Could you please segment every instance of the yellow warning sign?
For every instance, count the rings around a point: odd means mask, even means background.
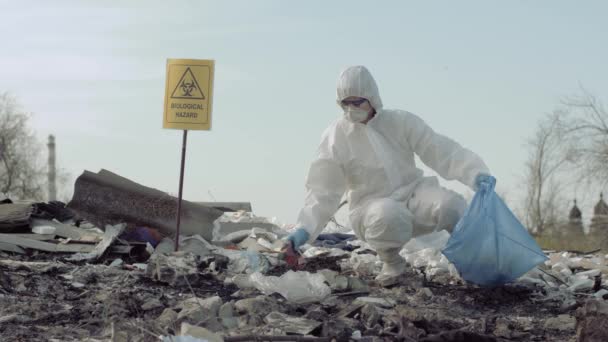
[[[175,59],[167,59],[166,84],[164,107],[163,128],[187,130],[210,130],[211,126],[211,114],[213,89],[214,61],[210,60]]]

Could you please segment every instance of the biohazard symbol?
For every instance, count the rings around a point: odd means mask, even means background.
[[[171,96],[171,98],[180,99],[206,99],[197,81],[189,66],[183,74],[180,79],[178,83]]]

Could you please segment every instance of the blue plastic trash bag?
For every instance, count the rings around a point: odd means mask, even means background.
[[[455,266],[463,279],[479,285],[491,286],[498,285],[513,281],[524,274],[537,265],[548,259],[531,236],[502,200],[498,196],[494,190],[494,184],[485,183],[476,193],[464,214],[454,229],[452,234],[442,252]]]

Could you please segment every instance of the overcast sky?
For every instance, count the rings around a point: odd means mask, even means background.
[[[143,184],[177,194],[182,131],[161,129],[166,58],[215,59],[216,65],[212,131],[192,131],[189,135],[184,194],[188,200],[252,201],[255,214],[277,218],[284,223],[294,222],[304,195],[304,177],[319,142],[320,134],[341,112],[334,99],[338,72],[348,65],[365,64],[377,80],[385,107],[403,109],[418,114],[438,132],[451,137],[482,156],[498,180],[498,189],[509,199],[517,197],[526,154],[524,140],[531,136],[538,119],[555,108],[561,97],[576,93],[580,84],[606,101],[608,86],[607,1],[375,1],[52,1],[0,1],[0,92],[8,91],[17,97],[24,108],[34,114],[32,125],[42,142],[50,134],[56,135],[58,164],[75,178],[84,170],[96,171],[105,168]],[[466,193],[465,187],[450,181],[445,185]]]

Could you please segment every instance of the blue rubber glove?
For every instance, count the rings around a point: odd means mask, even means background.
[[[495,188],[496,181],[495,177],[485,173],[480,173],[476,176],[475,180],[475,184],[474,184],[476,192],[482,189],[484,186],[492,190]]]
[[[303,228],[298,228],[292,233],[287,237],[287,240],[292,242],[294,250],[295,249],[297,249],[308,241],[309,237],[310,237],[308,232]]]

